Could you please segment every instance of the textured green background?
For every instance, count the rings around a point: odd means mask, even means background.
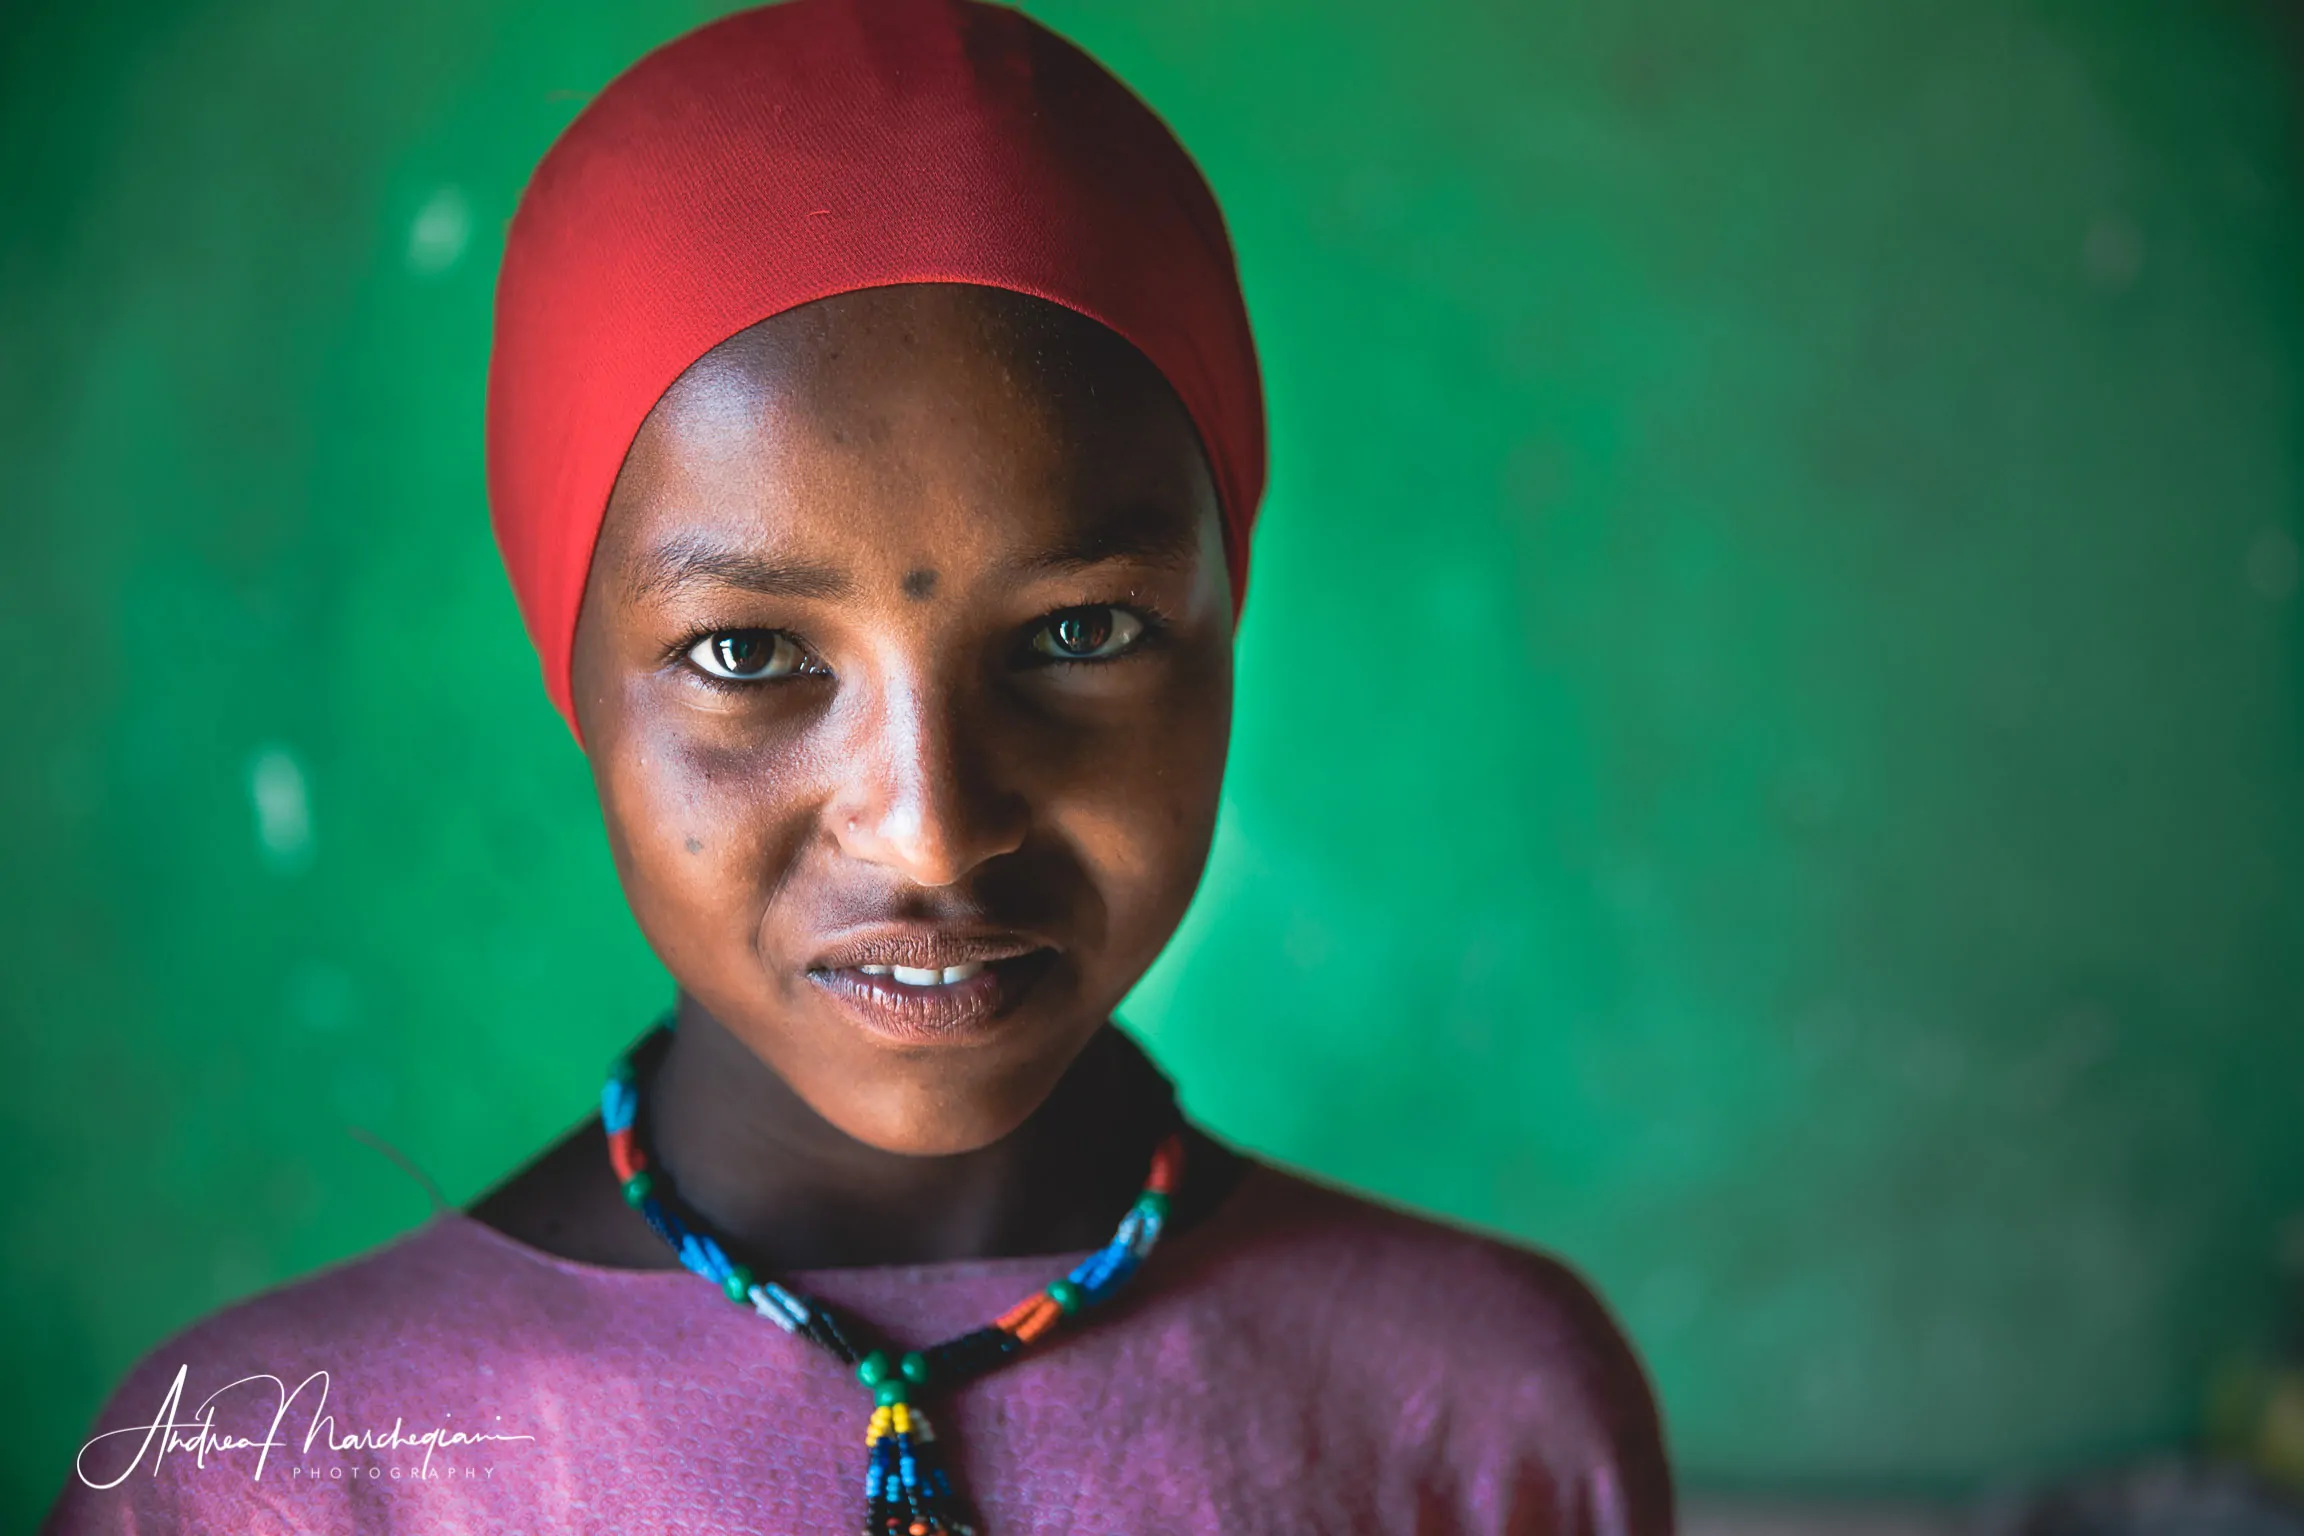
[[[2296,539],[2304,463],[2304,214],[2297,50],[2280,13],[2239,5],[1427,0],[1056,0],[1032,7],[1106,57],[1178,125],[1228,203],[1268,364],[1277,462],[1246,633],[1238,747],[1214,871],[1184,935],[1129,1012],[1214,1126],[1291,1161],[1563,1250],[1602,1282],[1648,1353],[1692,1480],[1949,1488],[2049,1471],[2192,1435],[2218,1366],[2261,1338],[2282,1234],[2304,1203],[2304,819]],[[0,1013],[8,1042],[1,1524],[43,1504],[109,1381],[169,1327],[420,1221],[425,1198],[347,1126],[389,1138],[461,1199],[585,1108],[599,1064],[666,996],[618,901],[578,757],[543,701],[486,533],[478,440],[492,270],[523,173],[584,98],[639,50],[712,10],[683,0],[13,0],[0,14]]]

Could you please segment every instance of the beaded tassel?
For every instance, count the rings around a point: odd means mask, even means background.
[[[611,1165],[628,1201],[688,1268],[716,1285],[727,1297],[850,1364],[875,1399],[866,1433],[865,1536],[978,1536],[937,1455],[934,1428],[911,1398],[923,1388],[952,1388],[995,1368],[1052,1333],[1064,1320],[1108,1299],[1132,1277],[1159,1240],[1183,1168],[1184,1144],[1180,1131],[1165,1138],[1152,1158],[1145,1186],[1108,1243],[1065,1275],[1020,1301],[988,1326],[892,1361],[886,1350],[859,1351],[833,1309],[732,1262],[717,1239],[686,1222],[663,1198],[638,1132],[639,1091],[630,1057],[619,1061],[602,1092],[602,1115]]]
[[[876,1404],[867,1429],[866,1516],[864,1531],[870,1536],[975,1536],[934,1449],[935,1437],[927,1416],[908,1402],[909,1389],[928,1380],[923,1355],[907,1354],[899,1367],[891,1367],[884,1353],[875,1352],[859,1365],[859,1376],[875,1389]]]

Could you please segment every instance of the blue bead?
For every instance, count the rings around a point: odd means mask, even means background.
[[[684,1235],[679,1247],[679,1258],[684,1267],[717,1284],[726,1268],[724,1259],[719,1267],[713,1266],[704,1241],[691,1234]]]
[[[1081,1267],[1086,1272],[1080,1282],[1085,1289],[1093,1292],[1104,1288],[1109,1282],[1111,1276],[1123,1259],[1125,1250],[1107,1248],[1094,1256]]]

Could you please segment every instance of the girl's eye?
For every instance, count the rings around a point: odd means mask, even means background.
[[[688,660],[705,673],[719,679],[750,682],[789,676],[806,668],[807,654],[788,634],[767,630],[737,630],[712,633],[699,641],[688,651]]]
[[[1133,648],[1145,630],[1142,618],[1122,608],[1098,605],[1067,609],[1050,616],[1033,638],[1032,647],[1036,652],[1053,659],[1067,661],[1105,660],[1118,656]]]

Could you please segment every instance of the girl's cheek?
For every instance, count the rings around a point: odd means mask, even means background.
[[[657,729],[627,736],[612,780],[608,808],[616,823],[614,840],[626,850],[627,878],[662,896],[683,893],[682,905],[728,883],[731,871],[742,866],[744,850],[763,814],[742,755],[700,747],[675,730]]]

